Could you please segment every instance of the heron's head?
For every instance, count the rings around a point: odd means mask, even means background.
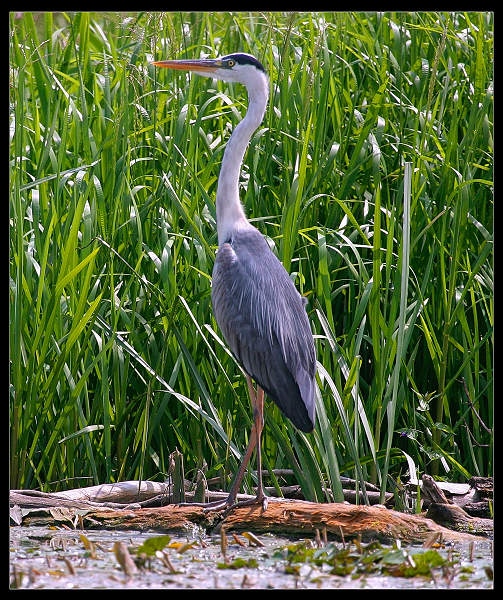
[[[156,66],[173,69],[191,71],[197,74],[225,81],[238,82],[250,87],[258,80],[268,79],[263,65],[256,58],[249,54],[243,53],[233,53],[220,58],[214,59],[172,60],[156,61],[152,63]]]

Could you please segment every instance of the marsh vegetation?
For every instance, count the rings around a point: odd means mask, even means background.
[[[318,421],[313,435],[300,433],[268,402],[263,440],[264,468],[292,468],[308,500],[329,501],[341,498],[340,474],[378,484],[383,494],[409,475],[425,472],[455,481],[492,473],[493,381],[493,13],[145,13],[10,13],[10,367],[11,485],[15,488],[37,488],[47,491],[122,480],[166,478],[169,454],[177,447],[184,455],[186,475],[194,478],[198,468],[227,482],[247,445],[251,421],[245,378],[223,342],[210,308],[211,271],[217,246],[214,197],[221,158],[230,133],[247,108],[245,88],[153,69],[150,60],[220,55],[241,49],[262,60],[271,77],[271,98],[264,122],[251,141],[243,167],[241,197],[249,219],[261,230],[308,302],[308,312],[318,354]],[[404,165],[411,162],[410,209],[404,214]],[[245,490],[254,482],[247,474]]]

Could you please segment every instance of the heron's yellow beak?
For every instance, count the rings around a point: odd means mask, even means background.
[[[200,59],[196,60],[173,60],[155,61],[150,64],[161,67],[179,70],[185,70],[199,72],[205,72],[209,73],[213,72],[218,68],[222,66],[221,60],[217,59]]]

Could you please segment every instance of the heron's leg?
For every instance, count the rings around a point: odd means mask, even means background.
[[[254,408],[254,414],[255,418],[254,422],[256,435],[257,461],[257,472],[258,478],[257,497],[257,501],[261,501],[264,505],[264,510],[265,510],[267,503],[263,488],[262,475],[261,443],[261,434],[263,429],[264,421],[263,413],[264,407],[264,390],[257,385],[256,404]]]
[[[228,497],[224,500],[218,500],[207,503],[189,503],[193,505],[203,506],[206,511],[218,510],[222,508],[234,506],[236,502],[236,498],[240,488],[241,483],[252,453],[260,436],[256,434],[256,421],[255,417],[256,395],[250,376],[246,376],[254,417],[248,447],[240,465],[239,469],[234,478]],[[259,389],[262,393],[262,411],[263,409],[263,391]],[[261,422],[261,432],[263,425],[263,416]],[[259,476],[261,479],[261,472]]]
[[[261,447],[261,435],[264,423],[263,413],[264,401],[264,391],[257,385],[257,392],[254,390],[251,378],[246,376],[253,412],[253,422],[248,447],[232,484],[228,497],[224,500],[219,500],[207,503],[189,503],[192,505],[204,506],[204,512],[218,510],[225,508],[224,516],[232,509],[237,506],[244,506],[258,503],[262,504],[264,511],[267,507],[267,498],[264,493],[262,480]],[[257,448],[257,461],[258,481],[257,494],[255,498],[244,500],[237,502],[236,498],[240,488],[241,483],[252,453],[255,447]]]
[[[252,453],[257,443],[257,441],[260,442],[260,434],[257,435],[257,425],[255,419],[256,394],[250,377],[246,375],[250,397],[250,398],[254,413],[254,421],[252,425],[248,447],[234,480],[226,502],[229,506],[234,504],[245,472]]]
[[[256,447],[257,451],[257,464],[258,480],[257,493],[255,498],[239,501],[235,501],[240,482],[237,477],[227,500],[227,507],[223,514],[223,518],[234,508],[240,506],[246,506],[256,504],[262,504],[263,510],[267,510],[268,500],[264,493],[262,479],[261,448],[261,435],[264,423],[263,413],[264,399],[264,392],[258,385],[256,394],[252,392],[251,380],[248,382],[251,389],[250,396],[252,401],[254,420],[250,441],[249,449],[253,449],[252,443]],[[241,479],[244,473],[244,469],[241,475]],[[255,437],[255,444],[252,442]]]
[[[260,502],[264,502],[265,496],[263,489],[262,476],[261,445],[261,435],[264,423],[263,413],[264,401],[264,391],[258,385],[255,393],[251,379],[247,375],[247,380],[253,412],[253,422],[248,449],[233,483],[229,496],[227,500],[228,505],[236,505],[236,499],[242,479],[253,450],[256,446],[257,456],[257,470],[258,480],[257,495],[255,499],[247,500],[237,503],[238,505]]]
[[[249,444],[238,471],[234,479],[228,496],[224,499],[205,503],[203,502],[191,502],[181,503],[182,505],[201,506],[207,511],[217,510],[235,505],[237,495],[245,472],[252,453],[255,447],[257,437],[255,433],[255,426],[253,425],[250,435],[250,439]]]

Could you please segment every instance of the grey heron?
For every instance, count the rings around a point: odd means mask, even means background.
[[[267,502],[262,483],[261,436],[263,425],[264,391],[301,432],[312,432],[315,421],[314,391],[316,363],[314,343],[304,301],[282,264],[271,250],[263,235],[248,221],[239,198],[239,178],[245,152],[253,134],[263,120],[269,96],[269,80],[263,65],[252,55],[236,52],[217,59],[167,60],[153,62],[155,66],[188,71],[220,80],[245,84],[248,94],[248,108],[245,116],[235,128],[226,146],[219,176],[216,197],[218,248],[213,269],[211,297],[214,315],[227,344],[245,372],[253,411],[253,423],[248,446],[226,500],[203,504],[208,510],[257,503],[266,508]],[[250,500],[236,502],[237,494],[250,457],[256,447],[258,483],[256,497]],[[258,385],[255,392],[252,380]]]

